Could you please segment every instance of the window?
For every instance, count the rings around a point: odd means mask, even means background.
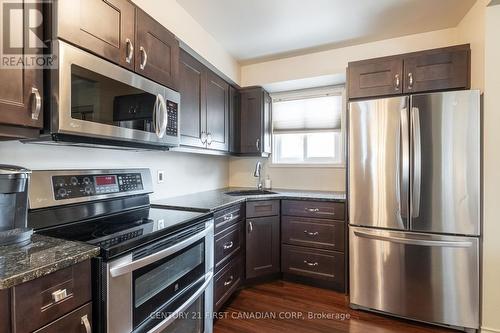
[[[303,91],[297,91],[273,95],[272,115],[273,119],[273,145],[272,160],[273,164],[288,165],[300,164],[305,165],[344,165],[344,133],[343,129],[344,89],[337,87],[326,88]]]

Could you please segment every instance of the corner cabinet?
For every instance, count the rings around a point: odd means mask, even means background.
[[[229,106],[230,102],[229,95],[230,88],[229,84],[207,68],[184,50],[181,49],[179,65],[180,79],[179,90],[181,94],[181,126],[180,130],[181,140],[181,145],[191,147],[223,151],[229,151]]]
[[[271,113],[272,101],[269,93],[260,87],[245,88],[240,91],[241,95],[240,118],[240,148],[238,153],[241,155],[254,156],[268,156],[271,152]]]
[[[43,127],[43,70],[35,68],[4,68],[0,69],[0,82],[2,82],[2,89],[0,89],[0,139],[7,139],[30,138],[38,136],[39,129]],[[16,28],[23,30],[19,32],[21,36],[27,36],[27,31],[28,27],[22,25]],[[37,36],[43,36],[43,27],[41,26],[34,31]],[[29,13],[23,9],[23,15],[27,18]],[[38,6],[41,12],[42,3],[32,4]],[[24,56],[24,49],[20,51]]]
[[[348,94],[350,99],[385,96],[455,89],[470,89],[470,44],[461,45],[393,56],[353,62],[348,64]]]

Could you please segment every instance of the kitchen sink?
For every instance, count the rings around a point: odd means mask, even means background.
[[[244,196],[259,195],[278,194],[275,192],[264,190],[241,190],[239,191],[234,191],[226,192],[225,194],[232,196]]]

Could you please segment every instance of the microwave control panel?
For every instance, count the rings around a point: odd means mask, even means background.
[[[122,174],[83,175],[74,175],[52,176],[52,185],[55,200],[60,200],[102,195],[136,191],[143,190],[143,181],[140,173],[126,173]]]
[[[168,125],[167,124],[166,134],[170,136],[178,136],[178,104],[168,100],[167,103]]]

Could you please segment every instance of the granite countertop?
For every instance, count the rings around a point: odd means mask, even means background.
[[[0,289],[6,289],[25,282],[41,277],[99,255],[100,251],[99,247],[94,246],[83,243],[64,240],[35,234],[32,237],[32,243],[24,246],[12,245],[4,246],[0,246]]]
[[[235,204],[240,202],[260,200],[284,199],[305,200],[328,201],[344,202],[346,198],[345,192],[311,191],[283,189],[271,189],[277,194],[268,194],[245,196],[231,196],[224,193],[231,191],[250,190],[255,190],[255,188],[222,188],[222,189],[200,192],[182,196],[163,199],[153,200],[152,205],[168,208],[172,208],[194,210],[202,212],[212,212]]]

